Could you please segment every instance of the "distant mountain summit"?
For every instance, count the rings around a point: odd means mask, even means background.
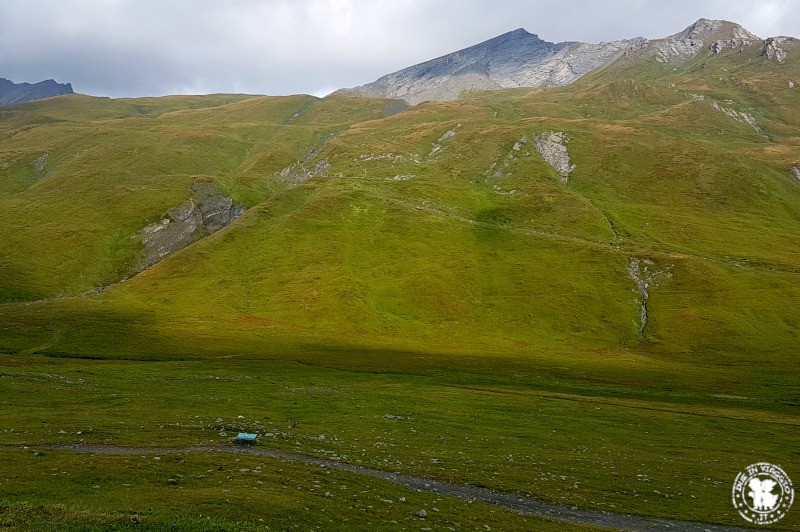
[[[414,105],[426,100],[443,100],[454,99],[466,90],[490,90],[521,87],[549,87],[569,84],[589,72],[614,60],[635,41],[619,41],[594,45],[574,42],[553,43],[545,41],[523,29],[518,29],[465,49],[385,76],[374,82],[349,90],[362,95],[403,99]]]
[[[28,83],[21,83],[17,84],[5,78],[0,78],[0,106],[5,106],[19,104],[31,101],[60,95],[73,94],[71,83],[61,84],[51,79],[32,84]]]
[[[701,19],[680,32],[662,39],[650,40],[640,37],[632,39],[592,44],[577,42],[554,43],[545,41],[523,29],[518,29],[465,49],[386,75],[371,83],[342,91],[367,96],[403,99],[412,104],[428,100],[447,100],[456,98],[465,91],[527,87],[531,88],[565,86],[595,70],[605,67],[624,57],[668,62],[694,56],[702,50],[715,54],[728,49],[767,43],[737,24],[728,21]]]

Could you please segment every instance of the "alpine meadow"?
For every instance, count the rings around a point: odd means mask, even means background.
[[[628,41],[548,52],[565,54],[574,70],[538,80],[492,81],[491,68],[438,73],[452,58],[326,96],[212,95],[117,99],[68,94],[0,108],[0,530],[604,530],[723,530],[752,527],[730,502],[733,480],[749,464],[769,461],[800,483],[800,48],[792,38],[758,39],[736,24],[701,20],[673,39]],[[519,29],[475,50],[551,46]],[[797,504],[772,530],[800,530]],[[253,447],[233,446],[238,432],[259,434]],[[525,509],[530,500],[550,510]]]

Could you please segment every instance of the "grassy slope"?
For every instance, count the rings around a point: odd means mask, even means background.
[[[7,301],[78,293],[120,278],[135,247],[130,235],[185,198],[194,179],[212,179],[252,207],[239,222],[100,295],[0,305],[0,347],[6,354],[1,386],[6,443],[40,444],[63,441],[180,445],[222,440],[212,419],[238,416],[273,424],[287,435],[268,444],[322,455],[331,452],[380,467],[530,493],[544,499],[604,509],[741,524],[728,502],[731,479],[747,463],[764,460],[782,464],[797,477],[797,346],[800,339],[800,189],[790,170],[800,159],[800,92],[787,89],[787,79],[800,80],[797,59],[778,66],[753,55],[729,54],[670,67],[623,64],[562,90],[481,93],[456,102],[424,104],[387,118],[387,102],[347,98],[237,98],[226,96],[128,101],[65,98],[21,107],[4,115],[0,205],[9,214],[0,223],[1,295]],[[528,143],[513,149],[518,140],[546,130],[565,131],[575,170],[565,186]],[[638,336],[638,291],[626,271],[630,257],[648,259],[666,273],[650,291],[650,320],[643,339]],[[318,148],[306,165],[327,161],[329,175],[290,188],[274,174]],[[710,99],[754,115],[766,136],[713,108]],[[45,501],[84,505],[86,499],[63,490]],[[32,354],[146,361],[138,362],[46,359]],[[31,162],[46,151],[49,175],[35,175]],[[413,419],[409,428],[383,417],[389,413]],[[15,500],[30,500],[32,491],[20,491]],[[231,378],[209,387],[207,377]],[[319,433],[330,436],[324,446],[314,442]],[[796,515],[781,524],[796,530]]]

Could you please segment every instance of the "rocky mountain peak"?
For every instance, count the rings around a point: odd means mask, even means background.
[[[623,57],[627,60],[655,61],[662,63],[680,62],[695,57],[701,53],[718,54],[731,50],[744,50],[763,41],[738,24],[727,21],[701,18],[679,33],[660,39],[650,40],[639,38],[594,44],[575,42],[552,43],[544,40],[522,28],[517,29],[468,48],[386,75],[371,83],[342,91],[366,96],[402,99],[413,105],[428,100],[448,100],[456,98],[466,91],[565,86],[597,69],[608,66]],[[766,44],[764,56],[783,62],[787,55],[782,42],[772,40]]]
[[[755,40],[760,39],[740,25],[729,21],[700,18],[681,32],[675,34],[667,38],[673,40],[699,40],[704,41],[708,40],[749,39]]]
[[[522,28],[520,28],[465,49],[386,75],[372,83],[343,91],[369,96],[403,99],[412,104],[428,100],[447,100],[456,98],[465,91],[526,87],[549,87],[565,85],[622,54],[629,41],[622,41],[593,45],[571,42],[554,43],[543,40]]]

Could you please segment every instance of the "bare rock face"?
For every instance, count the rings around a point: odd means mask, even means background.
[[[561,132],[544,132],[534,137],[534,144],[536,149],[560,176],[560,181],[565,184],[568,182],[569,174],[575,169],[575,165],[570,163],[570,158],[565,143],[567,139],[565,134]]]
[[[693,57],[702,52],[717,54],[733,49],[742,49],[761,42],[759,38],[738,24],[721,20],[701,19],[680,32],[663,39],[648,41],[645,47],[648,53],[640,54],[644,57],[654,56],[655,60],[662,63],[677,61]]]
[[[363,95],[403,99],[412,104],[430,100],[448,100],[456,98],[465,91],[528,87],[554,87],[569,84],[591,71],[608,63],[623,53],[631,41],[618,41],[609,43],[591,44],[573,42],[553,43],[545,41],[523,29],[518,29],[466,49],[384,76],[375,82],[344,91]]]
[[[701,18],[684,30],[667,38],[674,40],[706,40],[723,35],[728,39],[741,40],[758,40],[759,38],[741,26],[731,22],[720,20],[712,20]]]
[[[785,46],[795,40],[788,37],[773,37],[765,40],[762,55],[768,59],[772,60],[773,59],[780,63],[784,63],[788,55]]]
[[[192,186],[193,198],[169,211],[166,216],[156,223],[146,227],[140,233],[145,254],[139,263],[138,270],[142,270],[154,265],[173,253],[228,225],[240,217],[244,211],[244,207],[223,194],[212,183],[199,183]]]
[[[797,178],[798,182],[800,182],[800,165],[794,165],[792,169],[796,178]]]

